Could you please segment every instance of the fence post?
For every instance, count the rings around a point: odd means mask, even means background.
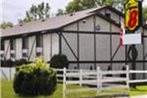
[[[127,70],[126,76],[127,80],[126,85],[127,83],[127,87],[129,90],[129,65],[126,65],[126,72]]]
[[[102,78],[103,74],[100,68],[99,69],[99,80],[100,92],[102,89]]]
[[[98,66],[96,72],[97,70],[97,95],[99,93],[100,87],[100,68]]]
[[[63,71],[63,98],[66,98],[66,68],[64,66]]]
[[[79,77],[80,81],[79,80],[80,84],[79,82],[80,86],[82,86],[82,81],[83,77],[82,79],[83,74],[83,70],[81,68],[80,71],[80,76],[79,74],[80,78]]]
[[[11,80],[12,76],[11,78],[12,71],[11,73],[11,68],[10,66],[9,70],[10,82],[12,79]]]

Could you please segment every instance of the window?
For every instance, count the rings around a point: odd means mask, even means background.
[[[1,45],[0,50],[4,50],[4,40],[1,40]]]
[[[22,57],[28,57],[27,53],[22,53]]]
[[[37,57],[42,56],[42,53],[38,52],[36,54]]]
[[[15,58],[15,54],[13,53],[11,53],[10,56],[11,58]]]
[[[43,45],[43,36],[41,35],[37,35],[36,38],[36,47],[42,47]]]
[[[22,42],[22,49],[28,49],[28,37],[23,37]]]
[[[15,44],[16,44],[14,39],[11,39],[10,42],[10,48],[11,50],[15,50]]]

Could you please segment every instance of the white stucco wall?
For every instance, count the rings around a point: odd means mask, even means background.
[[[94,31],[94,25],[93,20],[93,16],[91,17],[89,17],[80,21],[79,22],[79,31]]]
[[[77,30],[77,23],[72,23],[74,24],[69,25],[64,28],[64,30],[73,30],[71,31]]]
[[[110,23],[103,19],[99,17],[96,17],[96,25],[99,25],[100,26],[100,30],[99,31],[105,32],[109,32],[110,30]]]
[[[94,35],[92,34],[80,34],[80,52],[79,50],[80,54],[80,60],[85,60],[83,61],[88,60],[94,60]]]
[[[22,58],[22,38],[17,38],[16,41],[16,58],[17,60]]]
[[[115,32],[120,32],[120,28],[112,24],[111,28],[112,26],[112,30],[110,31]]]
[[[4,46],[4,54],[6,58],[6,59],[10,59],[10,41],[9,40],[5,40],[4,43],[5,43]]]
[[[59,53],[59,38],[58,34],[53,33],[52,36],[52,56]]]
[[[36,55],[36,40],[35,36],[31,36],[27,39],[29,40],[28,44],[29,42],[29,55],[27,56],[30,56],[30,61],[33,61],[35,59]],[[35,43],[33,42],[35,41]],[[34,46],[33,44],[34,43]]]
[[[49,61],[50,59],[51,52],[50,54],[51,46],[51,34],[46,34],[44,35],[43,36],[43,56],[45,61]]]

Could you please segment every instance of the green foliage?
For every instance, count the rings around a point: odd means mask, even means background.
[[[11,22],[4,22],[0,24],[0,28],[5,29],[9,27],[9,28],[14,26],[13,25]]]
[[[83,10],[96,7],[99,6],[103,6],[107,5],[108,6],[112,6],[117,9],[121,11],[123,10],[123,7],[125,0],[74,0],[70,2],[66,7],[66,12],[69,13]]]
[[[66,7],[66,12],[69,13],[78,11],[87,9],[91,8],[96,7],[95,0],[74,0],[70,2]]]
[[[37,5],[32,5],[30,9],[27,11],[26,10],[26,15],[24,19],[21,20],[20,18],[19,22],[25,22],[25,23],[33,21],[40,20],[44,19],[49,18],[50,14],[49,11],[50,13],[50,8],[48,3],[46,3],[42,2],[41,4]]]
[[[35,60],[33,63],[26,65],[20,66],[16,68],[16,72],[15,77],[13,84],[14,91],[18,94],[23,95],[27,95],[25,96],[30,95],[32,96],[37,95],[49,95],[53,93],[56,87],[56,74],[54,70],[50,68],[48,64],[46,63],[41,59],[39,59]]]
[[[13,61],[10,59],[6,60],[1,60],[1,67],[13,67],[14,65],[14,61]]]
[[[7,60],[1,60],[1,66],[4,67],[11,67],[20,66],[24,64],[28,64],[29,62],[25,59],[21,59],[13,61],[14,60],[9,59]]]
[[[28,64],[28,61],[25,59],[18,59],[20,60],[16,60],[14,63],[15,66],[20,66],[24,64]]]
[[[63,68],[68,66],[68,60],[65,54],[64,56],[63,54],[61,55],[57,54],[59,55],[55,55],[51,58],[50,63],[51,67],[56,68]]]
[[[56,16],[60,16],[65,14],[64,10],[60,9],[58,9],[57,12]]]
[[[146,6],[143,10],[143,19],[147,21],[147,8]]]

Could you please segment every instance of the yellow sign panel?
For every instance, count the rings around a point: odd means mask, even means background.
[[[128,0],[125,5],[125,27],[130,31],[134,31],[136,29],[139,24],[139,6],[138,8],[139,5],[137,0]]]

